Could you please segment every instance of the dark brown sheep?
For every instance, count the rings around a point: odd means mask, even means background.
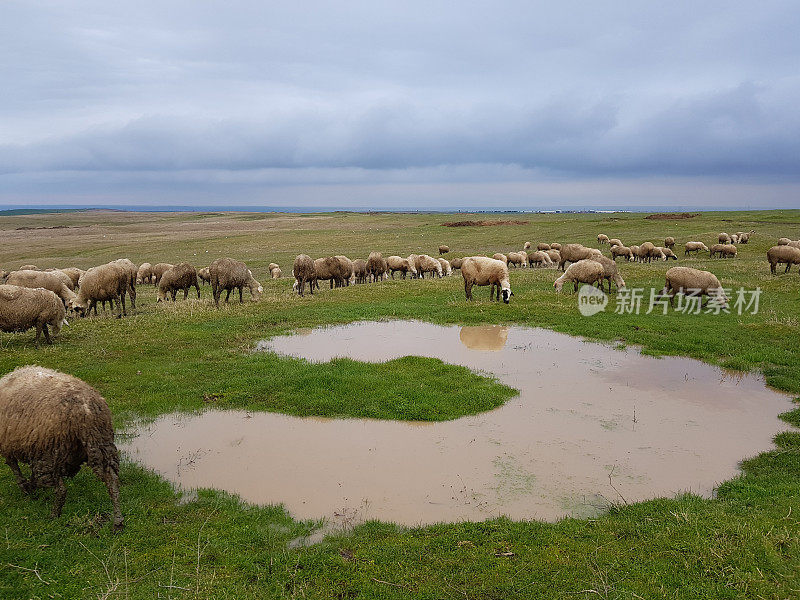
[[[198,300],[200,297],[200,291],[198,281],[197,270],[187,262],[183,262],[164,272],[158,285],[157,302],[165,301],[167,298],[167,294],[171,294],[171,299],[174,303],[178,290],[184,290],[184,301],[188,298],[189,289],[192,287],[196,288]]]
[[[293,274],[295,278],[295,288],[301,297],[304,295],[305,286],[308,282],[311,294],[313,294],[313,286],[316,276],[314,261],[307,254],[299,254],[296,258],[293,264]]]
[[[18,368],[0,379],[0,454],[11,469],[20,488],[25,494],[31,494],[39,487],[54,487],[56,494],[51,516],[60,517],[67,491],[64,480],[77,474],[83,463],[87,463],[108,490],[113,506],[113,529],[118,532],[124,526],[119,501],[119,456],[115,445],[111,414],[106,402],[98,392],[80,379],[43,367],[32,365]],[[29,463],[31,472],[30,479],[23,478],[18,462]]]
[[[248,268],[244,262],[228,258],[218,258],[209,267],[213,295],[215,304],[219,307],[219,301],[222,291],[227,291],[225,302],[228,302],[232,290],[238,289],[240,303],[243,303],[242,292],[244,287],[248,287],[253,301],[258,301],[263,291],[261,284],[253,278],[252,272]]]
[[[9,332],[23,332],[36,327],[36,334],[35,343],[38,345],[41,334],[44,334],[45,340],[48,344],[52,343],[48,329],[50,327],[55,336],[59,333],[63,325],[67,324],[66,319],[66,312],[63,304],[56,294],[49,290],[39,288],[34,289],[12,285],[0,285],[0,331]]]
[[[173,267],[175,265],[168,263],[158,263],[152,267],[151,275],[153,284],[157,286],[164,272]]]
[[[387,261],[382,256],[381,252],[370,252],[367,261],[366,267],[368,280],[373,282],[383,280],[388,270]]]

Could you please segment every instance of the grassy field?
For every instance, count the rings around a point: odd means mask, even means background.
[[[586,337],[642,346],[646,353],[687,355],[736,370],[760,370],[772,386],[800,396],[800,279],[796,273],[771,277],[764,253],[780,237],[800,238],[800,211],[704,213],[685,220],[651,220],[640,214],[489,215],[391,214],[141,214],[97,211],[0,216],[0,268],[9,270],[20,265],[89,267],[120,256],[139,262],[190,262],[199,267],[222,255],[245,260],[266,289],[261,302],[212,308],[208,286],[202,300],[157,305],[152,287],[140,285],[136,312],[124,320],[101,316],[71,322],[53,347],[33,347],[33,333],[0,335],[0,373],[34,362],[85,378],[109,400],[118,430],[162,413],[211,407],[277,411],[299,415],[444,420],[497,407],[515,392],[493,380],[435,360],[410,357],[377,366],[347,360],[320,366],[251,351],[256,341],[298,328],[368,319],[416,318],[438,323],[504,323],[543,327]],[[689,495],[613,507],[599,519],[550,523],[497,520],[406,529],[375,521],[307,548],[287,545],[319,524],[295,521],[279,507],[255,507],[218,491],[202,490],[196,498],[185,498],[157,476],[127,462],[121,475],[125,532],[112,536],[107,521],[110,504],[102,486],[86,469],[71,482],[63,517],[51,521],[49,492],[32,501],[22,497],[7,468],[0,469],[0,596],[4,598],[504,598],[800,598],[800,433],[778,435],[775,449],[744,461],[742,476],[722,484],[714,500]],[[291,279],[267,280],[267,264],[277,261],[288,274],[295,254],[366,256],[371,249],[388,254],[435,253],[439,244],[449,244],[454,257],[520,249],[524,242],[579,242],[594,246],[600,231],[630,244],[676,236],[679,264],[712,270],[728,288],[763,289],[759,314],[603,314],[581,318],[574,294],[553,292],[553,269],[511,270],[512,304],[488,302],[488,288],[479,288],[474,302],[466,302],[460,277],[429,281],[394,281],[330,290],[300,299],[291,292]],[[756,231],[734,260],[683,258],[682,241],[716,242],[717,232]],[[665,270],[676,263],[630,264],[619,262],[628,287],[661,288]],[[449,228],[441,222],[471,219],[528,219],[529,224]],[[800,408],[784,415],[787,421],[800,426]]]

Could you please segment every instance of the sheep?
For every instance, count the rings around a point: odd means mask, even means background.
[[[527,254],[522,252],[511,252],[507,254],[507,263],[510,267],[511,265],[525,267],[527,266]]]
[[[39,346],[39,339],[43,332],[46,344],[53,344],[48,327],[52,330],[53,335],[58,335],[63,325],[67,325],[66,311],[62,302],[54,292],[40,288],[34,289],[12,285],[4,284],[0,286],[0,331],[9,332],[24,332],[31,328],[36,328],[35,344]],[[0,430],[3,423],[0,419]]]
[[[524,243],[523,250],[528,251],[531,247],[531,243],[530,241],[527,241]]]
[[[355,283],[367,283],[366,260],[362,259],[358,259],[353,262],[353,269],[354,273]],[[388,264],[389,259],[387,259]],[[405,278],[405,272],[404,275]]]
[[[387,270],[387,261],[382,257],[382,253],[378,252],[370,252],[367,261],[367,265],[366,267],[368,280],[372,282],[382,280],[386,274]]]
[[[70,291],[74,291],[76,287],[76,284],[71,277],[62,270],[53,268],[48,268],[42,272],[50,273],[58,277]]]
[[[579,260],[588,259],[594,256],[601,255],[599,250],[586,247],[580,244],[565,244],[560,251],[560,260],[558,266],[562,271],[566,269],[566,263],[571,262],[578,262]]]
[[[638,249],[637,255],[640,262],[646,262],[650,263],[653,257],[657,257],[658,255],[656,252],[654,244],[650,242],[644,242]]]
[[[178,290],[184,290],[184,301],[188,298],[189,288],[195,287],[198,299],[200,298],[200,290],[197,278],[197,272],[195,268],[187,262],[183,262],[166,271],[162,276],[158,286],[157,302],[167,301],[167,294],[171,294],[171,301],[175,301]]]
[[[629,261],[633,260],[633,255],[631,249],[627,247],[618,245],[611,248],[611,258],[615,260],[621,256],[625,257]]]
[[[734,244],[738,244],[739,242],[739,236],[736,234],[731,234],[731,243]]]
[[[656,247],[656,251],[660,252],[660,253],[663,258],[663,260],[667,261],[671,258],[677,261],[677,257],[674,253],[670,248],[662,247]]]
[[[442,266],[439,261],[425,254],[416,256],[415,267],[417,271],[418,277],[423,278],[425,273],[430,273],[434,276],[442,277]]]
[[[322,257],[314,260],[315,279],[311,284],[312,290],[315,286],[319,290],[319,280],[327,280],[330,284],[330,289],[334,289],[334,286],[338,286],[336,282],[336,277],[340,269],[338,262],[334,257]]]
[[[209,265],[209,270],[211,277],[212,292],[215,304],[218,308],[222,291],[226,291],[225,303],[229,301],[230,294],[234,289],[238,289],[240,303],[243,303],[242,293],[244,287],[248,287],[253,302],[260,300],[263,290],[261,284],[256,280],[244,262],[229,258],[218,258]]]
[[[675,245],[675,241],[674,237],[668,236],[667,238],[666,236],[664,243],[664,247],[671,249],[673,249]]]
[[[300,254],[295,259],[293,266],[293,275],[295,279],[296,288],[300,296],[304,296],[305,283],[309,284],[311,294],[313,295],[313,284],[316,279],[314,262],[307,254]]]
[[[726,244],[731,243],[731,238],[729,234],[723,232],[718,234],[718,242],[721,244]]]
[[[736,257],[737,251],[737,247],[730,244],[716,244],[711,247],[710,252],[710,257],[714,257],[716,253],[722,258],[732,258]]]
[[[444,277],[448,276],[452,276],[453,270],[451,266],[450,262],[445,259],[439,257],[438,261],[440,262],[442,270],[442,276]]]
[[[199,280],[203,283],[201,285],[210,284],[211,279],[210,272],[208,267],[204,267],[197,271]]]
[[[767,259],[770,265],[771,274],[776,274],[776,265],[782,263],[786,263],[786,268],[784,272],[788,273],[792,264],[800,264],[800,249],[788,245],[786,246],[774,246],[767,251]]]
[[[508,267],[505,262],[498,260],[481,256],[463,258],[461,271],[464,282],[466,299],[472,300],[472,289],[473,285],[483,286],[490,285],[490,300],[494,300],[495,290],[498,301],[502,293],[503,302],[508,304],[513,294],[510,287]]]
[[[41,288],[49,290],[56,294],[67,309],[72,309],[75,305],[77,295],[65,285],[63,279],[53,272],[26,270],[12,272],[6,279],[6,284],[30,288]]]
[[[550,248],[553,250],[561,251],[562,246],[560,243],[556,242],[554,243],[550,243]]]
[[[152,281],[155,286],[157,286],[164,272],[173,267],[175,265],[168,263],[158,263],[152,267]]]
[[[720,303],[722,307],[727,307],[727,299],[718,278],[712,273],[688,267],[672,267],[665,273],[665,286],[661,292],[661,296],[670,295],[670,305],[674,306],[674,297],[678,292],[685,295],[700,296],[706,295]]]
[[[528,254],[528,261],[530,266],[543,267],[551,266],[553,262],[547,252],[543,251],[537,251],[532,253]]]
[[[608,235],[602,234],[598,234],[597,239],[597,240],[599,244],[603,244],[608,243],[609,239]]]
[[[81,277],[77,299],[73,302],[76,310],[86,315],[92,310],[97,314],[97,301],[111,301],[113,310],[113,303],[116,299],[119,312],[118,318],[126,315],[125,300],[125,294],[128,288],[129,280],[128,272],[120,265],[112,263],[91,268]]]
[[[339,262],[339,270],[337,280],[337,285],[340,287],[345,286],[349,286],[354,277],[354,266],[352,261],[347,257],[343,255],[337,255],[333,257]]]
[[[791,239],[786,237],[779,238],[777,245],[787,245],[792,241]]]
[[[709,248],[702,242],[694,241],[689,241],[684,244],[685,256],[689,256],[691,251],[696,253],[696,255],[700,251],[708,252]]]
[[[461,258],[455,258],[450,261],[450,262],[452,269],[461,269],[463,259]]]
[[[138,269],[129,259],[119,259],[110,262],[118,265],[124,269],[127,275],[127,286],[125,292],[123,292],[123,300],[126,291],[129,295],[132,309],[135,309],[136,291],[135,287]]]
[[[639,246],[637,245],[631,245],[630,248],[632,256],[631,260],[630,258],[629,260],[638,261],[638,256]]]
[[[442,255],[450,252],[450,250],[449,246],[445,245],[441,245],[438,247],[439,255]]]
[[[55,487],[55,498],[51,514],[53,518],[60,517],[65,501],[67,490],[63,479],[74,477],[85,462],[105,485],[113,506],[113,531],[118,532],[124,527],[119,498],[119,455],[115,445],[111,413],[105,399],[93,388],[81,380],[66,374],[35,365],[28,365],[16,369],[0,379],[0,452],[13,473],[19,488],[26,494],[33,494],[38,487]],[[23,478],[18,462],[29,463],[31,474],[29,479]]]
[[[582,259],[575,262],[568,267],[560,277],[555,280],[554,285],[555,291],[560,293],[565,282],[574,282],[574,291],[577,292],[580,283],[590,284],[591,285],[597,284],[602,285],[602,281],[604,277],[604,266],[594,259]]]
[[[603,256],[590,259],[599,263],[603,268],[603,279],[608,282],[608,290],[610,294],[612,290],[612,279],[618,290],[625,287],[625,283],[619,272],[616,262],[610,258]],[[603,286],[603,280],[600,280],[600,287],[602,291]]]
[[[282,271],[279,267],[274,268],[269,270],[272,279],[280,279],[282,276]]]
[[[28,264],[20,266],[18,270],[22,271],[23,270],[31,270],[36,271],[40,270],[36,265]]]
[[[497,253],[493,254],[492,259],[501,261],[505,264],[507,264],[508,260],[507,256],[504,254],[500,253]]]
[[[561,258],[561,254],[559,249],[552,249],[545,252],[549,257],[551,262],[551,266],[560,264]]]
[[[153,276],[153,265],[148,262],[143,262],[139,267],[137,273],[136,280],[137,284],[147,284],[151,283]]]
[[[788,246],[798,248],[800,248],[800,240],[795,240],[789,242]]]
[[[751,235],[755,233],[754,229],[749,231],[750,232],[738,232],[739,243],[741,244],[745,244],[749,243],[749,239]]]
[[[623,246],[622,242],[617,238],[613,238],[608,241],[608,242],[611,247],[618,246]]]
[[[546,243],[540,243],[538,244],[537,245],[537,251],[546,251],[551,249],[550,245]]]

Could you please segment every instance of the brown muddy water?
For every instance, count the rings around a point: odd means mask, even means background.
[[[791,408],[790,397],[767,388],[757,375],[733,375],[693,359],[670,357],[657,359],[541,329],[493,326],[447,327],[418,322],[359,322],[259,342],[257,349],[322,362],[338,356],[376,363],[408,355],[432,357],[489,375],[519,390],[520,394],[496,410],[447,422],[427,423],[353,419],[302,418],[270,413],[209,411],[199,415],[170,414],[140,428],[137,435],[119,445],[129,456],[186,489],[211,487],[239,494],[244,500],[260,504],[282,503],[294,517],[343,525],[376,519],[408,525],[483,519],[503,515],[518,519],[555,520],[563,516],[593,516],[610,504],[674,495],[686,491],[710,497],[717,484],[736,475],[739,461],[771,447],[774,434],[790,427],[776,416]]]

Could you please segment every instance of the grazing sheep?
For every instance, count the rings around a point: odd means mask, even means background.
[[[212,292],[215,304],[218,308],[222,291],[226,291],[225,303],[229,301],[231,291],[238,289],[240,303],[243,303],[242,293],[244,286],[250,290],[252,302],[258,301],[263,293],[263,289],[260,283],[256,281],[244,262],[229,258],[218,258],[209,265],[209,270],[211,277]]]
[[[448,276],[452,276],[452,272],[453,270],[451,266],[450,262],[442,258],[437,259],[440,263],[442,270],[442,277]]]
[[[634,261],[638,261],[638,257],[639,247],[638,245],[631,245],[630,248],[632,256],[632,260]]]
[[[723,232],[718,234],[718,242],[721,244],[726,244],[731,243],[731,238],[729,234]]]
[[[590,259],[600,263],[603,268],[603,279],[608,282],[608,290],[610,294],[612,290],[612,280],[618,290],[625,287],[625,283],[619,272],[616,262],[608,257],[601,256]],[[602,291],[603,286],[603,280],[600,280],[600,287]]]
[[[629,261],[633,260],[633,254],[631,248],[626,247],[621,245],[611,247],[611,256],[615,261],[618,257],[623,256]]]
[[[795,240],[789,242],[788,246],[798,248],[800,248],[800,240]]]
[[[660,295],[670,295],[670,305],[674,305],[674,296],[678,293],[686,295],[705,295],[720,302],[721,306],[726,307],[727,303],[723,288],[716,276],[709,272],[687,267],[673,267],[667,270],[665,285]]]
[[[557,242],[555,243],[551,243],[550,246],[551,249],[554,250],[560,251],[562,247],[563,246],[559,243]]]
[[[196,268],[186,262],[183,262],[166,271],[162,276],[158,286],[157,298],[157,302],[166,301],[168,293],[171,295],[171,299],[174,303],[178,290],[184,290],[184,301],[188,298],[189,289],[192,287],[196,288],[198,300],[200,297],[200,291]]]
[[[353,268],[355,283],[367,283],[366,260],[362,259],[358,259],[353,262]],[[405,272],[404,275],[405,278]]]
[[[674,237],[668,236],[670,237],[666,237],[664,243],[664,247],[671,249],[673,249],[675,245],[675,241]]]
[[[85,461],[105,486],[113,505],[113,531],[122,530],[123,522],[119,500],[119,456],[115,445],[111,413],[105,400],[96,390],[81,380],[63,373],[35,365],[17,368],[0,379],[0,452],[13,473],[19,488],[26,494],[32,494],[38,487],[54,487],[56,493],[51,517],[61,516],[67,492],[64,479],[74,477]],[[25,479],[20,471],[19,462],[30,464],[30,479]]]
[[[644,242],[638,249],[637,255],[640,262],[646,262],[650,263],[652,258],[660,256],[655,250],[655,246],[650,242]]]
[[[128,290],[129,280],[129,274],[122,266],[112,263],[91,268],[81,277],[77,299],[74,302],[75,310],[86,316],[93,309],[96,316],[97,313],[97,302],[111,301],[112,309],[115,300],[119,311],[118,319],[127,314],[125,304],[125,294]]]
[[[429,256],[429,255],[416,255],[415,266],[419,278],[424,278],[424,273],[430,273],[434,276],[442,277],[442,266],[439,261]]]
[[[157,286],[164,272],[173,267],[175,265],[168,263],[158,263],[152,267],[152,281],[155,286]]]
[[[75,292],[76,284],[70,276],[66,274],[63,270],[59,269],[52,268],[48,268],[43,271],[44,272],[53,274],[59,278],[69,290]]]
[[[440,245],[438,249],[440,255],[451,252],[449,246],[445,245]]]
[[[370,252],[367,261],[367,276],[369,281],[372,282],[383,280],[387,273],[387,261],[382,257],[382,253],[378,252]]]
[[[280,279],[282,276],[282,271],[279,266],[274,268],[270,269],[270,275],[272,279]]]
[[[734,258],[737,254],[737,247],[730,244],[714,244],[710,249],[710,257],[714,257],[717,253],[722,258]]]
[[[754,229],[749,231],[750,232],[738,232],[739,243],[741,244],[745,244],[749,243],[749,239],[751,235],[755,233]]]
[[[148,284],[152,282],[153,274],[153,265],[148,262],[143,262],[139,267],[137,273],[136,280],[137,284]]]
[[[197,272],[199,280],[201,281],[203,285],[210,284],[211,279],[210,272],[208,267],[204,267]]]
[[[677,257],[671,249],[664,247],[656,247],[656,251],[660,252],[660,253],[663,258],[663,260],[667,261],[671,258],[677,261]]]
[[[461,269],[462,264],[463,260],[462,258],[455,258],[450,261],[451,266],[454,270],[457,269]]]
[[[599,250],[586,247],[580,244],[565,244],[560,251],[560,260],[558,266],[562,271],[566,269],[566,264],[569,262],[573,263],[582,260],[591,258],[600,255],[600,251]]]
[[[528,254],[528,262],[531,267],[535,266],[538,268],[551,266],[553,262],[547,252],[543,251],[538,251]]]
[[[304,290],[307,282],[313,296],[313,285],[316,277],[314,261],[307,254],[301,254],[296,257],[293,266],[293,275],[295,279],[296,288],[300,296],[304,296]]]
[[[561,260],[561,254],[559,249],[554,249],[550,248],[552,249],[546,252],[551,261],[552,265],[558,265]]]
[[[508,304],[513,294],[510,287],[508,267],[505,262],[481,256],[463,258],[461,272],[464,280],[466,300],[472,300],[472,286],[490,286],[490,300],[494,300],[495,292],[498,301],[502,293],[503,302]]]
[[[551,249],[550,245],[546,243],[538,243],[537,246],[537,251],[547,251]]]
[[[528,251],[531,247],[531,242],[527,241],[524,243],[523,250]]]
[[[21,287],[32,288],[41,288],[49,290],[56,294],[61,300],[66,309],[70,309],[74,307],[77,296],[64,282],[62,278],[54,272],[24,270],[12,272],[6,279],[7,284]],[[65,277],[64,273],[60,273]]]
[[[35,343],[38,347],[40,337],[43,332],[46,344],[52,344],[48,326],[52,329],[53,335],[58,335],[63,325],[67,325],[65,308],[61,300],[52,291],[39,288],[35,289],[5,284],[0,286],[0,331],[9,332],[24,332],[31,328],[36,328]],[[2,421],[0,421],[0,431],[2,428]]]
[[[699,253],[699,251],[709,252],[709,248],[702,242],[694,241],[689,241],[684,244],[685,252],[685,256],[689,256],[691,252]]]
[[[337,280],[338,287],[349,286],[354,275],[354,266],[352,261],[347,257],[343,255],[337,255],[333,257],[339,262],[339,270]]]
[[[792,241],[791,239],[786,237],[779,238],[777,245],[787,245]]]
[[[519,266],[523,267],[527,266],[527,254],[522,252],[511,252],[507,254],[507,265]]]
[[[739,242],[739,238],[737,234],[731,234],[730,239],[731,237],[731,243],[734,244],[738,244]]]
[[[22,271],[23,270],[29,270],[38,271],[39,269],[36,265],[28,264],[20,266],[18,270]]]
[[[123,268],[127,276],[127,284],[125,292],[123,292],[123,299],[126,291],[129,295],[132,309],[135,309],[136,291],[135,287],[138,269],[130,260],[125,258],[126,259],[118,259],[110,263],[116,264]]]
[[[329,281],[331,290],[334,286],[339,287],[337,281],[337,276],[340,270],[340,266],[337,260],[333,257],[322,257],[314,260],[315,280],[311,283],[312,289],[315,287],[319,289],[319,281]]]
[[[578,292],[579,284],[583,283],[591,285],[597,284],[602,287],[602,281],[604,277],[604,268],[602,264],[595,259],[581,259],[569,266],[560,277],[555,280],[554,285],[556,292],[560,292],[565,282],[574,282],[574,291]]]
[[[618,246],[623,246],[622,242],[617,238],[613,238],[608,241],[608,242],[611,247]]]
[[[507,264],[508,260],[507,256],[504,254],[500,253],[496,253],[491,257],[495,260],[499,260],[503,262],[505,264]]]
[[[792,264],[800,264],[800,248],[785,245],[783,246],[774,246],[767,251],[767,259],[770,265],[770,269],[773,276],[776,272],[776,264],[786,263],[785,273],[788,273]]]
[[[608,243],[609,239],[608,235],[602,234],[598,234],[597,239],[597,240],[599,244],[603,244]]]
[[[73,284],[73,290],[78,288],[80,278],[85,272],[84,270],[73,267],[69,267],[60,270],[64,273],[72,280]]]

